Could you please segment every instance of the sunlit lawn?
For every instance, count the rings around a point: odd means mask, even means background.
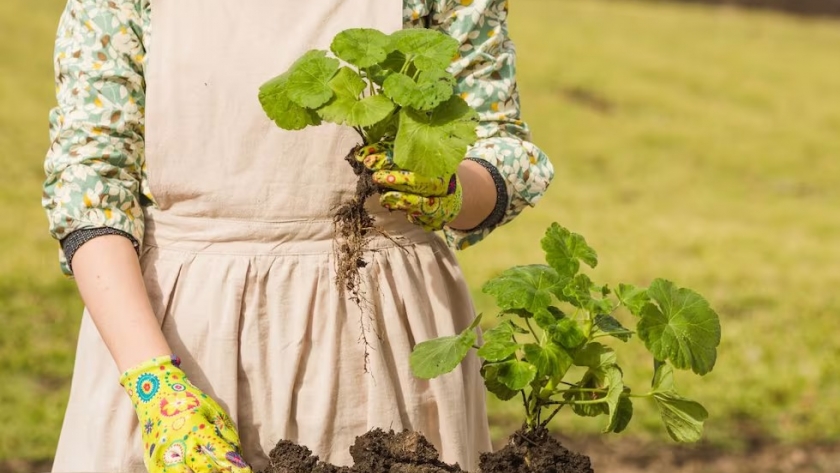
[[[723,319],[724,337],[716,372],[701,380],[686,374],[678,379],[681,390],[709,407],[708,438],[714,442],[736,444],[742,429],[793,442],[840,437],[840,338],[834,335],[840,300],[840,138],[840,23],[792,19],[776,15],[659,4],[568,0],[521,0],[511,3],[512,33],[518,45],[520,78],[525,117],[534,130],[534,140],[552,157],[558,176],[541,204],[460,257],[481,311],[492,312],[490,302],[477,290],[485,279],[512,265],[541,261],[538,243],[544,229],[555,220],[584,235],[599,252],[601,263],[592,276],[600,282],[645,284],[660,275],[706,295]],[[0,459],[45,459],[52,455],[64,408],[81,305],[72,284],[60,275],[40,204],[41,163],[48,144],[46,114],[52,103],[51,44],[62,0],[0,2],[0,262],[0,426]],[[640,405],[628,434],[664,440],[654,410]],[[636,351],[621,352],[631,385],[647,384],[651,368]],[[498,436],[509,433],[518,405],[492,405]],[[577,422],[561,415],[556,427],[567,435],[601,428],[601,419]]]

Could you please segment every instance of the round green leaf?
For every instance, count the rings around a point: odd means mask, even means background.
[[[290,100],[303,107],[314,109],[319,107],[326,103],[333,97],[334,93],[329,83],[338,70],[340,64],[338,60],[315,54],[310,54],[297,62],[290,71],[288,83],[288,93]]]
[[[547,231],[541,242],[542,247],[546,254],[546,261],[561,275],[572,277],[579,271],[581,261],[593,268],[597,265],[597,254],[586,242],[583,236],[571,232],[555,222]]]
[[[445,176],[454,174],[465,157],[467,148],[477,140],[476,125],[476,112],[458,96],[453,96],[448,100],[441,104],[431,112],[420,112],[410,109],[402,109],[400,113],[400,125],[395,142],[394,161],[401,168],[428,176]]]
[[[288,95],[288,72],[271,80],[261,86],[259,92],[259,100],[263,109],[268,117],[274,121],[281,128],[287,130],[299,130],[311,125],[316,126],[321,123],[320,117],[313,111],[305,108],[291,101]]]
[[[345,97],[336,97],[326,105],[318,110],[318,114],[326,121],[338,124],[345,124],[349,126],[357,126],[366,127],[371,126],[386,118],[394,110],[395,106],[388,98],[380,95],[376,95],[359,100]]]
[[[695,292],[685,288],[678,288],[669,281],[658,279],[653,282],[648,290],[648,294],[655,303],[649,303],[644,306],[641,319],[637,326],[639,336],[657,360],[670,360],[674,367],[681,369],[690,369],[698,374],[703,375],[711,371],[715,365],[717,352],[716,348],[720,344],[721,330],[718,315],[710,308],[706,300]]]
[[[501,400],[506,401],[516,396],[518,391],[512,390],[509,388],[499,380],[499,363],[488,363],[482,366],[480,373],[484,379],[485,386],[488,391],[492,393]]]
[[[565,374],[571,366],[573,361],[570,355],[561,347],[552,343],[548,343],[545,347],[537,344],[529,344],[525,345],[524,350],[526,359],[535,366],[539,377],[546,376],[557,380],[562,379]]]
[[[408,29],[397,31],[391,35],[396,49],[406,55],[409,59],[413,59],[414,65],[420,70],[446,69],[457,55],[459,47],[459,42],[451,36],[435,30],[421,28],[417,29]]]
[[[363,68],[372,66],[385,60],[392,48],[390,38],[385,34],[375,29],[361,28],[355,28],[342,31],[335,37],[331,45],[332,52],[339,58],[353,65]]]
[[[347,67],[342,67],[329,82],[329,86],[335,93],[338,96],[347,98],[358,99],[361,93],[365,90],[366,84],[364,80],[360,77],[358,73]]]
[[[517,391],[521,390],[528,386],[535,378],[537,374],[537,369],[533,364],[517,360],[511,360],[500,363],[497,363],[498,369],[498,380],[507,387],[512,390]]]
[[[550,266],[542,265],[528,265],[515,267],[507,270],[497,277],[489,281],[483,286],[482,291],[487,294],[495,297],[496,305],[504,310],[523,309],[533,313],[547,311],[552,302],[552,294],[561,290],[565,283]]]
[[[568,349],[574,349],[578,347],[586,341],[586,337],[579,325],[575,320],[568,318],[563,318],[558,321],[547,329],[549,335],[554,342]]]
[[[488,361],[493,362],[505,360],[518,351],[519,345],[509,339],[508,340],[500,339],[493,339],[484,343],[478,351],[476,355]]]
[[[407,75],[399,73],[392,74],[384,81],[383,90],[385,94],[400,106],[407,107],[422,111],[431,110],[450,98],[453,94],[454,82],[452,75],[444,71],[424,71],[419,74],[417,82]]]
[[[416,345],[410,356],[410,367],[417,378],[430,379],[452,371],[465,357],[477,340],[477,334],[470,329],[459,335],[443,337],[425,341]]]
[[[673,392],[656,392],[653,396],[667,431],[674,440],[680,442],[695,442],[701,440],[704,422],[708,417],[708,413],[704,407],[698,403],[684,398]]]

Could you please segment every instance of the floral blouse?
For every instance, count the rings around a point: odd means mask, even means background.
[[[145,180],[144,139],[145,66],[153,27],[150,0],[69,0],[59,24],[54,55],[57,105],[50,113],[50,132],[52,143],[45,160],[46,177],[42,203],[48,215],[52,237],[62,241],[76,230],[110,228],[133,239],[136,246],[143,241],[143,206],[155,202]],[[521,119],[515,76],[515,49],[507,34],[507,0],[404,0],[404,27],[428,27],[444,32],[461,41],[459,58],[449,67],[458,80],[457,89],[468,103],[480,112],[479,141],[468,150],[468,157],[488,163],[504,181],[507,192],[507,205],[502,219],[491,227],[465,232],[448,229],[444,232],[450,245],[461,250],[481,240],[494,229],[512,220],[527,206],[533,206],[545,192],[553,176],[553,168],[546,155],[531,142],[529,129]],[[59,251],[64,274],[72,274],[63,252]]]

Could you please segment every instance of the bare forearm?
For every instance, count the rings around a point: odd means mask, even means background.
[[[121,372],[156,356],[169,355],[171,351],[161,331],[148,298],[136,252],[129,240],[120,236],[102,236],[85,243],[73,256],[73,270],[81,296],[99,332]]]
[[[465,230],[474,228],[483,222],[493,210],[497,199],[497,191],[492,176],[483,166],[473,161],[466,160],[461,163],[457,173],[463,189],[463,201],[462,208],[457,218],[451,222],[449,226],[454,229]]]

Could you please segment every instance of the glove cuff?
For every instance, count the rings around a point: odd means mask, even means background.
[[[139,402],[145,403],[151,401],[159,391],[162,384],[170,385],[177,390],[176,385],[185,385],[188,381],[184,372],[180,368],[180,358],[173,354],[150,359],[126,371],[120,378],[120,383],[129,395],[135,405]]]

